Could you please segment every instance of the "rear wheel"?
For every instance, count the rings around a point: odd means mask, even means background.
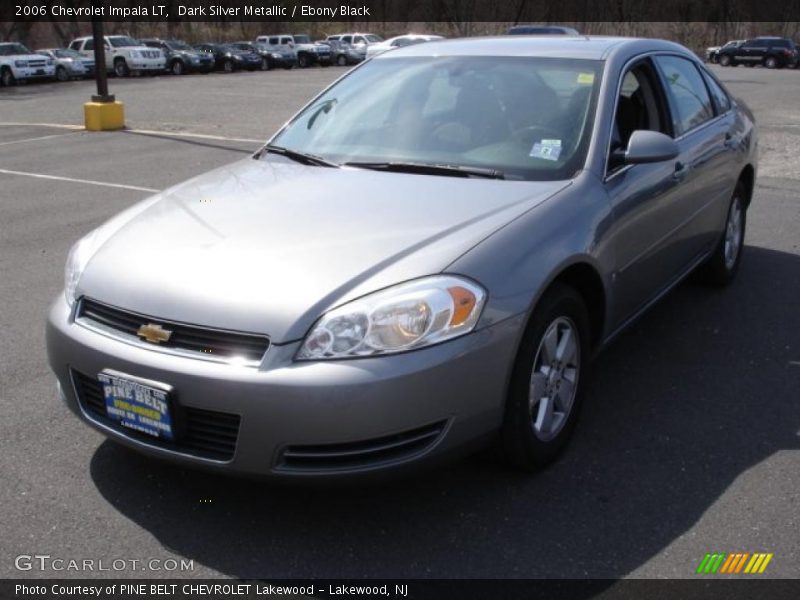
[[[298,57],[298,64],[299,68],[306,68],[310,66],[310,61],[307,55],[305,54],[299,54]]]
[[[566,445],[576,424],[585,385],[589,355],[589,319],[585,305],[580,295],[572,287],[556,284],[545,295],[536,307],[523,339],[515,364],[508,395],[502,433],[503,446],[508,460],[517,466],[530,471],[541,468],[556,458]]]
[[[262,57],[261,64],[261,70],[264,71],[270,70],[270,63],[268,58],[266,57]]]
[[[737,273],[740,264],[746,227],[746,195],[744,185],[739,181],[731,199],[722,238],[711,256],[698,272],[700,280],[711,285],[724,286],[731,282]]]
[[[230,60],[225,60],[223,64],[223,71],[230,73],[234,70],[234,66],[232,61]]]
[[[56,68],[56,74],[55,72],[56,79],[60,82],[64,82],[68,80],[69,76],[65,67],[60,66]]]
[[[764,61],[764,66],[769,69],[775,69],[778,65],[778,63],[777,59],[773,56],[768,56]]]
[[[343,55],[339,55],[337,58],[337,65],[342,66],[346,66],[347,64],[347,58]]]

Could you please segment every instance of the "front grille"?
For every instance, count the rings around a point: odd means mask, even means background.
[[[149,324],[159,325],[172,333],[167,341],[152,345],[154,349],[171,349],[190,353],[198,358],[215,359],[224,361],[240,358],[251,364],[259,363],[269,346],[269,340],[266,336],[200,327],[151,317],[113,307],[84,297],[78,309],[77,318],[79,322],[86,322],[104,330],[116,332],[139,342],[144,342],[137,334],[141,326]]]
[[[143,50],[142,49],[141,54],[144,58],[159,58],[160,54],[160,52],[156,50]]]
[[[433,446],[440,437],[445,428],[446,421],[442,421],[424,427],[384,437],[349,443],[317,445],[295,445],[286,447],[281,454],[276,469],[284,471],[331,471],[368,468],[374,466],[398,461],[420,455]]]
[[[28,62],[28,66],[33,68],[40,67],[44,67],[46,63],[46,60],[29,60]]]
[[[234,454],[239,430],[240,419],[238,415],[189,407],[180,406],[172,397],[173,423],[176,438],[172,441],[162,440],[125,427],[107,417],[102,385],[97,379],[73,370],[72,376],[78,400],[84,411],[96,421],[135,440],[154,446],[212,460],[227,461],[231,460]]]

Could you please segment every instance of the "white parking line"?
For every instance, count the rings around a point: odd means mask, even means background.
[[[266,138],[261,139],[245,138],[187,132],[180,132],[156,130],[127,128],[116,132],[125,132],[156,136],[171,137],[180,137],[204,139],[261,144],[265,143]],[[24,126],[33,127],[46,127],[85,131],[84,126],[65,124],[41,123],[5,122],[0,122],[0,127],[20,127]]]
[[[129,185],[104,182],[93,180],[80,179],[61,176],[57,176],[34,173],[10,170],[4,169],[0,169],[0,174],[4,174],[31,177],[33,178],[79,183],[98,186],[154,193],[161,191],[156,189]]]
[[[54,134],[50,135],[23,139],[4,142],[0,142],[0,146],[12,145],[21,143],[45,140],[54,138],[63,137],[80,133],[79,131],[75,131],[68,133]]]

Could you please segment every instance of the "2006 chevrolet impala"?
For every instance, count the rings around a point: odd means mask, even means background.
[[[432,42],[386,53],[357,67],[309,103],[254,156],[198,177],[137,204],[84,237],[69,251],[64,292],[51,307],[47,332],[49,356],[63,400],[76,415],[109,438],[154,456],[241,474],[281,476],[337,476],[427,464],[485,440],[500,439],[510,461],[525,468],[539,467],[556,457],[575,427],[592,354],[693,270],[710,283],[725,284],[736,274],[742,252],[746,213],[755,185],[757,139],[752,114],[685,48],[666,41],[614,38],[508,38]]]

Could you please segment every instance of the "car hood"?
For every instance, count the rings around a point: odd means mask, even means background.
[[[516,217],[568,186],[569,182],[519,182],[377,172],[350,168],[335,169],[300,165],[270,154],[267,160],[249,159],[212,171],[162,193],[130,211],[133,216],[114,219],[99,229],[105,241],[90,259],[78,283],[77,294],[150,316],[218,328],[267,334],[275,344],[300,339],[323,312],[346,301],[393,284],[445,270],[450,263]]]

